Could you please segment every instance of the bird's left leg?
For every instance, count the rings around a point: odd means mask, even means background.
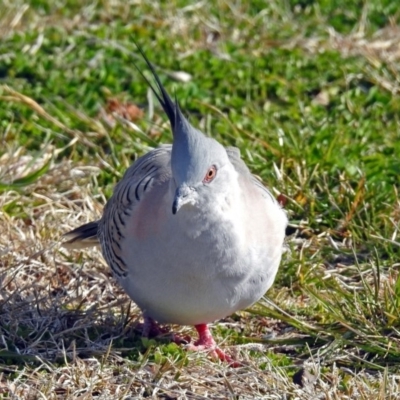
[[[187,350],[198,351],[209,351],[211,356],[220,360],[226,362],[235,367],[241,365],[227,354],[219,348],[214,340],[207,324],[200,324],[195,326],[195,328],[198,332],[199,338],[195,343],[187,346]]]

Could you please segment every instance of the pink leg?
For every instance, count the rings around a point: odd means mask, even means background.
[[[161,335],[165,333],[166,332],[162,329],[160,327],[155,320],[147,316],[144,316],[144,322],[142,330],[142,336],[148,338],[156,337]]]
[[[241,365],[230,356],[225,353],[220,349],[218,347],[215,342],[209,329],[207,324],[201,324],[195,326],[199,336],[199,339],[192,345],[187,346],[188,350],[197,351],[208,350],[213,358],[215,358],[228,363],[232,366],[237,367]]]
[[[196,325],[195,328],[198,332],[199,338],[194,344],[196,346],[201,347],[205,349],[213,349],[217,347],[215,342],[209,329],[207,324],[199,324],[201,325]]]
[[[168,336],[172,338],[172,341],[179,345],[186,344],[190,342],[190,338],[186,337],[187,336],[182,337],[170,332],[168,328],[160,327],[156,321],[150,317],[144,315],[144,322],[142,332],[142,337],[150,338],[154,338],[162,336]]]

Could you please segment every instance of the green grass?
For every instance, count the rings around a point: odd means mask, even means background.
[[[0,214],[1,234],[0,365],[0,398],[50,398],[86,395],[90,398],[127,398],[131,396],[159,398],[268,398],[277,393],[293,398],[398,398],[400,391],[400,277],[399,273],[400,103],[399,11],[396,1],[257,1],[247,2],[221,1],[190,3],[185,1],[155,2],[32,1],[26,6],[21,2],[0,5]],[[98,251],[68,252],[59,246],[61,235],[73,227],[98,217],[107,198],[127,167],[151,147],[172,141],[168,123],[154,97],[149,103],[148,88],[132,63],[145,69],[133,41],[138,42],[155,65],[166,88],[177,97],[192,123],[224,144],[238,146],[248,166],[277,194],[284,194],[290,222],[285,255],[274,288],[250,310],[230,317],[213,327],[216,339],[247,364],[236,370],[209,360],[205,355],[189,353],[166,340],[142,341],[136,329],[140,313],[116,284]],[[102,114],[111,99],[141,107],[145,115],[132,123],[121,117],[112,124]],[[315,383],[301,387],[291,379],[302,368],[315,374]],[[186,327],[173,327],[184,335],[192,332]],[[180,71],[191,75],[190,81],[183,81]]]

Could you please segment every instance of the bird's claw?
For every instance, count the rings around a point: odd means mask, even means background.
[[[221,361],[229,364],[229,366],[236,368],[242,366],[242,364],[224,351],[214,344],[214,346],[204,345],[198,345],[195,343],[193,344],[189,344],[185,346],[185,349],[191,351],[201,351],[208,352],[209,355],[215,360],[219,360]]]

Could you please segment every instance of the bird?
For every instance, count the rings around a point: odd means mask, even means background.
[[[184,115],[176,97],[172,99],[162,84],[155,67],[149,60],[142,49],[137,47],[152,75],[152,84],[135,62],[136,67],[158,100],[169,121],[173,138],[172,144],[163,144],[137,159],[126,171],[122,179],[118,182],[99,219],[85,224],[65,234],[64,246],[72,250],[100,244],[103,256],[117,281],[144,314],[143,336],[149,336],[153,331],[160,332],[159,324],[192,325],[197,331],[199,339],[186,345],[189,350],[209,352],[214,357],[223,361],[232,362],[232,357],[217,346],[208,325],[249,307],[258,301],[273,284],[280,264],[284,246],[285,232],[288,223],[287,214],[272,194],[250,170],[242,159],[238,147],[226,147],[193,126]]]

